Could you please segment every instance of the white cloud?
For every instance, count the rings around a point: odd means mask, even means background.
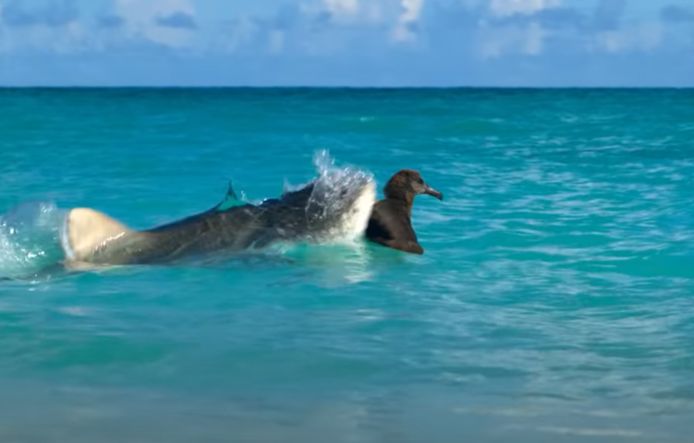
[[[393,32],[392,36],[395,41],[404,42],[411,41],[416,39],[416,33],[411,29],[419,20],[423,6],[423,0],[401,0],[402,13],[400,15],[398,19],[397,24]]]
[[[330,0],[310,1],[311,0],[299,3],[299,9],[304,17],[316,17],[321,16],[327,13],[331,23],[341,25],[383,25],[385,21],[392,20],[395,16],[394,11],[399,9],[400,0]]]
[[[39,20],[32,21],[31,26],[12,26],[3,22],[2,18],[6,2],[0,1],[0,54],[9,54],[24,51],[48,52],[56,54],[71,54],[98,48],[100,44],[97,38],[89,38],[89,31],[82,23],[72,20],[56,25]]]
[[[224,52],[236,52],[251,44],[257,38],[258,34],[261,30],[257,22],[247,16],[242,16],[237,19],[224,24],[223,29],[213,34],[218,38],[215,40],[216,46]]]
[[[644,23],[617,30],[598,33],[595,38],[598,49],[602,50],[609,53],[618,53],[634,51],[650,52],[654,50],[660,46],[663,40],[663,29],[661,24],[655,22],[653,23]]]
[[[6,35],[5,34],[4,26],[3,25],[2,20],[0,20],[0,54],[6,53],[9,52],[9,43]],[[2,17],[3,13],[3,4],[0,0],[0,17]]]
[[[490,10],[492,14],[498,17],[505,17],[515,15],[529,15],[548,9],[560,6],[562,0],[491,0],[490,5]]]
[[[540,24],[532,22],[525,31],[525,37],[523,41],[522,51],[528,55],[538,55],[542,53],[544,46],[544,40],[547,34]]]
[[[356,15],[359,11],[360,7],[359,0],[324,0],[325,7],[329,13],[335,17],[339,18],[344,17],[352,17]]]
[[[304,6],[304,11],[308,16],[317,12],[328,12],[332,21],[339,24],[349,24],[360,23],[375,24],[380,22],[383,18],[383,0],[368,0],[364,2],[360,0],[322,0],[321,5],[316,9],[310,6]]]
[[[480,47],[480,52],[483,58],[498,58],[505,54],[521,54],[535,56],[542,54],[545,40],[550,33],[537,22],[533,22],[524,27],[514,26],[493,26],[489,27],[483,22],[481,26],[481,35],[482,41]]]
[[[0,26],[0,53],[17,53],[23,51],[49,52],[55,54],[71,54],[98,49],[101,44],[100,40],[90,36],[88,30],[81,23],[73,22],[58,28],[44,25],[38,25],[30,27],[10,28]]]
[[[170,27],[157,24],[157,19],[176,13],[184,13],[194,17],[196,12],[193,3],[189,0],[115,0],[115,9],[117,14],[125,20],[125,32],[131,37],[137,38],[141,37],[158,44],[175,48],[183,48],[191,44],[194,33],[191,29]]]
[[[270,53],[275,54],[280,53],[284,49],[285,43],[285,32],[278,30],[272,30],[269,35],[269,49]]]

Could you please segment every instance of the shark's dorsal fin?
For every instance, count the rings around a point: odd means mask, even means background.
[[[215,208],[218,211],[224,211],[232,207],[241,205],[244,203],[238,197],[234,189],[233,188],[233,184],[231,180],[229,182],[226,194],[224,198]]]

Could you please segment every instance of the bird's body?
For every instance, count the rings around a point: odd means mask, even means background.
[[[389,247],[407,252],[422,254],[424,249],[419,245],[416,234],[411,224],[410,209],[405,203],[399,200],[386,198],[376,203],[373,208],[366,232],[367,238],[375,242]]]
[[[395,249],[410,253],[423,254],[424,250],[419,243],[411,222],[412,208],[415,196],[419,194],[429,194],[439,199],[443,198],[442,194],[425,184],[418,172],[410,170],[401,170],[390,179],[384,190],[385,198],[374,204],[365,235],[371,241]]]

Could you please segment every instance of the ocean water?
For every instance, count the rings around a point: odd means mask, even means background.
[[[502,90],[214,89],[2,90],[0,95],[0,442],[319,442],[637,442],[682,443],[692,441],[694,409],[694,90]],[[285,186],[306,183],[317,174],[311,158],[327,149],[338,167],[350,165],[373,174],[380,188],[394,171],[413,167],[446,196],[443,203],[423,195],[417,199],[412,220],[426,254],[409,255],[365,243],[296,245],[216,260],[161,266],[130,266],[75,272],[63,270],[59,238],[65,210],[79,205],[99,209],[136,228],[146,228],[208,209],[222,199],[230,179],[243,198],[253,202],[279,195]]]

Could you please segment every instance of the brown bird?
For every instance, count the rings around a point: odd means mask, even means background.
[[[427,185],[417,171],[404,169],[393,175],[384,188],[385,198],[374,204],[365,235],[369,240],[388,247],[411,253],[423,254],[424,250],[419,243],[411,223],[411,212],[415,196],[421,194],[427,194],[443,201],[443,194]]]

